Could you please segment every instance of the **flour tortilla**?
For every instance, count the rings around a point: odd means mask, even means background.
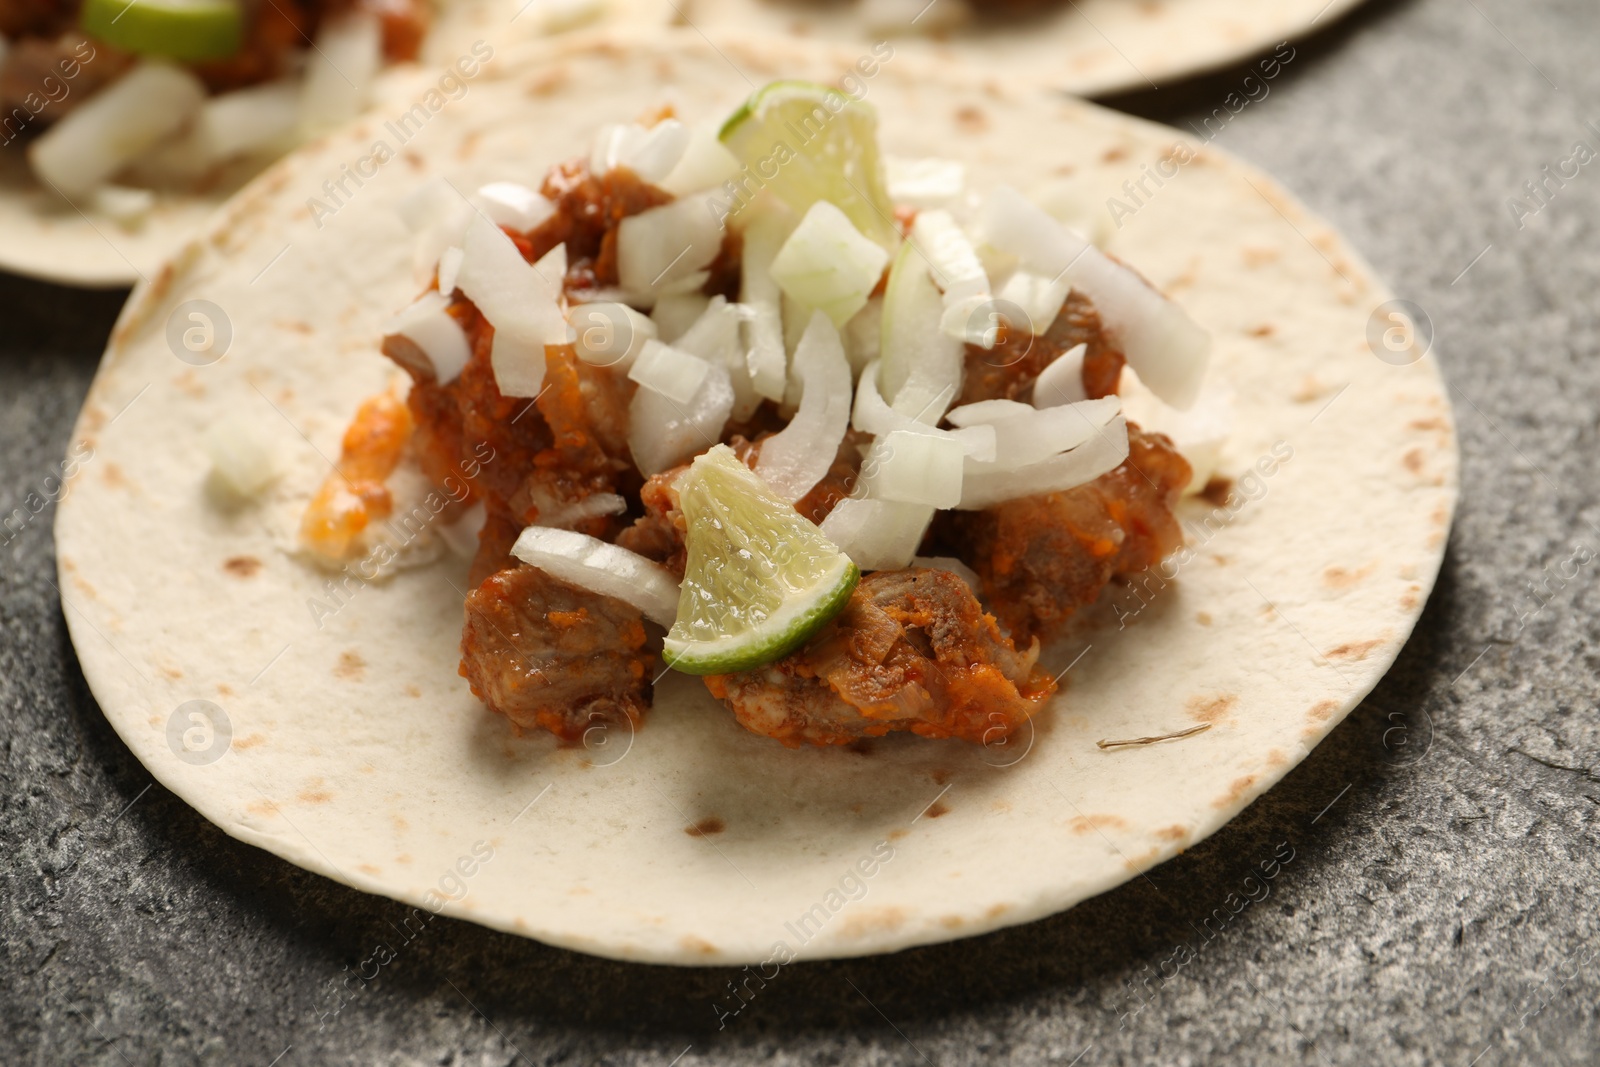
[[[1085,97],[1165,87],[1171,82],[1271,52],[1275,45],[1328,27],[1361,0],[1042,0],[1042,10],[1026,17],[999,18],[975,11],[966,23],[935,33],[903,32],[888,37],[895,46],[943,62],[968,62],[1007,80],[1027,80]],[[759,31],[833,42],[862,50],[884,37],[884,29],[870,25],[862,13],[865,0],[652,0],[668,12],[669,21],[682,21],[713,34],[724,29]],[[955,0],[936,0],[943,8],[902,0],[902,5],[923,29],[950,9]]]
[[[153,271],[189,235],[198,231],[208,216],[260,169],[247,166],[226,171],[204,192],[162,191],[148,217],[136,228],[128,228],[86,205],[76,206],[37,182],[28,166],[23,140],[0,148],[0,269],[63,284],[94,288],[131,286]],[[442,0],[418,63],[393,66],[381,73],[374,88],[373,114],[388,118],[405,111],[439,76],[440,70],[468,52],[475,40],[493,41],[503,32],[524,0]],[[516,24],[533,29],[537,20],[529,16]]]
[[[74,433],[74,448],[92,450],[60,508],[56,531],[65,615],[90,686],[113,726],[154,776],[228,833],[309,869],[362,889],[560,946],[620,959],[692,965],[853,956],[962,937],[1046,916],[1113,887],[1207,837],[1295,766],[1377,682],[1406,640],[1433,585],[1456,501],[1458,460],[1449,405],[1433,356],[1393,367],[1367,349],[1368,316],[1389,297],[1352,249],[1262,174],[1209,147],[1115,233],[1110,245],[1215,334],[1214,369],[1235,389],[1238,421],[1222,463],[1252,500],[1195,537],[1196,557],[1121,630],[1112,618],[1045,654],[1058,672],[1083,653],[1034,731],[1009,749],[897,736],[871,742],[870,751],[790,749],[742,730],[695,678],[668,673],[643,728],[562,750],[544,733],[519,738],[472,697],[456,670],[466,563],[449,557],[374,583],[351,582],[337,611],[321,574],[290,555],[295,525],[359,400],[403,378],[376,350],[383,320],[416,293],[408,239],[392,207],[425,176],[443,174],[464,190],[490,180],[538,181],[549,165],[585,152],[596,127],[671,100],[683,116],[722,116],[769,78],[828,76],[856,58],[685,34],[646,41],[587,39],[500,57],[459,107],[443,112],[413,157],[389,166],[319,231],[306,205],[327,175],[380,134],[366,123],[282,163],[253,185],[128,303]],[[912,158],[960,149],[976,188],[1019,179],[1018,145],[1037,183],[1062,176],[1112,190],[1184,135],[1062,97],[999,86],[894,59],[870,81],[887,150]],[[227,510],[213,500],[197,435],[219,420],[248,427],[272,443],[282,474],[260,502]],[[195,299],[226,309],[234,337],[224,359],[203,368],[175,359],[164,335],[173,309]],[[189,764],[170,743],[199,699],[223,708],[232,732],[214,763]],[[1101,750],[1095,741],[1164,733],[1203,723],[1210,730],[1153,747]],[[1293,451],[1270,476],[1240,477],[1280,443]],[[1191,500],[1183,518],[1200,524],[1213,506]]]

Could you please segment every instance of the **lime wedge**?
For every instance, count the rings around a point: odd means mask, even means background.
[[[781,658],[803,644],[844,608],[861,575],[857,567],[811,523],[739,460],[727,445],[718,445],[697,458],[676,484],[687,529],[687,563],[676,620],[665,641],[663,659],[678,671],[701,675],[745,671]]]
[[[759,185],[802,216],[819,199],[837,205],[860,232],[891,251],[899,240],[877,145],[877,116],[872,108],[837,89],[804,81],[776,81],[756,92],[723,124],[718,137],[739,160],[752,180],[746,186]]]
[[[164,57],[186,63],[227,58],[240,50],[243,33],[243,18],[239,0],[84,0],[79,22],[83,32],[112,46],[135,54]]]

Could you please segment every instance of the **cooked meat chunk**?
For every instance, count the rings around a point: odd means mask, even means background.
[[[968,563],[982,577],[984,598],[1016,640],[1059,637],[1073,612],[1092,603],[1113,578],[1145,571],[1182,544],[1183,533],[1172,511],[1192,472],[1166,436],[1143,432],[1129,423],[1130,455],[1120,466],[1089,483],[1067,491],[1013,500],[979,512],[942,512],[935,523],[935,538],[943,547]]]
[[[1041,372],[1064,353],[1081,343],[1087,344],[1082,373],[1085,394],[1092,399],[1115,394],[1125,357],[1105,330],[1091,301],[1078,291],[1070,292],[1060,312],[1042,336],[1010,329],[993,350],[970,344],[966,347],[966,381],[957,406],[992,399],[1026,399]]]
[[[646,632],[640,612],[621,601],[585,591],[555,579],[535,567],[518,566],[493,574],[466,598],[460,673],[469,681],[473,693],[494,711],[503,714],[520,728],[544,728],[568,743],[580,741],[586,731],[596,726],[636,725],[650,704],[655,661],[646,647]]]
[[[841,744],[894,731],[910,731],[923,736],[991,743],[1008,735],[1039,710],[1055,686],[1049,674],[1037,669],[1037,642],[1021,652],[1001,633],[962,578],[943,570],[914,569],[871,574],[861,581],[845,610],[802,650],[772,664],[744,673],[706,677],[708,689],[727,704],[743,727],[791,746]]]

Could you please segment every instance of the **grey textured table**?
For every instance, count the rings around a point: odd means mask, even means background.
[[[1600,167],[1586,167],[1518,225],[1506,201],[1583,141],[1600,147],[1600,65],[1592,60],[1600,15],[1588,1],[1423,0],[1374,4],[1299,50],[1267,97],[1246,107],[1215,142],[1267,167],[1351,237],[1401,293],[1430,313],[1461,424],[1465,494],[1439,585],[1413,638],[1384,684],[1299,769],[1217,836],[1130,884],[1050,920],[968,941],[875,959],[789,967],[719,1033],[715,1005],[732,972],[631,966],[580,956],[440,918],[367,983],[351,976],[394,931],[405,910],[306,873],[224,836],[150,780],[103,720],[77,669],[54,586],[49,510],[0,542],[0,842],[0,1063],[99,1064],[728,1064],[752,1062],[916,1064],[1591,1063],[1600,1058],[1600,870],[1600,726],[1596,722],[1595,565],[1568,581],[1546,577],[1600,549],[1595,288],[1600,279]],[[0,514],[47,490],[121,295],[83,293],[0,280]],[[1177,967],[1173,951],[1284,841],[1295,858],[1199,957]],[[1179,125],[1209,114],[1244,78],[1239,70],[1118,102],[1124,108]]]

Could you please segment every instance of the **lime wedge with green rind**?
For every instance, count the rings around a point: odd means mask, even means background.
[[[697,458],[677,482],[680,508],[686,521],[687,561],[676,621],[666,637],[663,656],[668,665],[685,673],[701,675],[743,672],[777,660],[800,647],[845,607],[861,575],[856,565],[815,526],[778,495],[725,445],[718,445]]]
[[[113,47],[139,55],[162,57],[182,62],[200,62],[227,58],[239,51],[243,38],[243,15],[239,0],[84,0],[79,23],[84,33]]]
[[[884,177],[877,141],[877,115],[868,105],[835,88],[803,81],[776,81],[759,90],[726,121],[718,134],[721,141],[735,155],[753,180],[744,184],[761,186],[801,216],[820,199],[839,207],[859,231],[892,252],[900,238]]]

